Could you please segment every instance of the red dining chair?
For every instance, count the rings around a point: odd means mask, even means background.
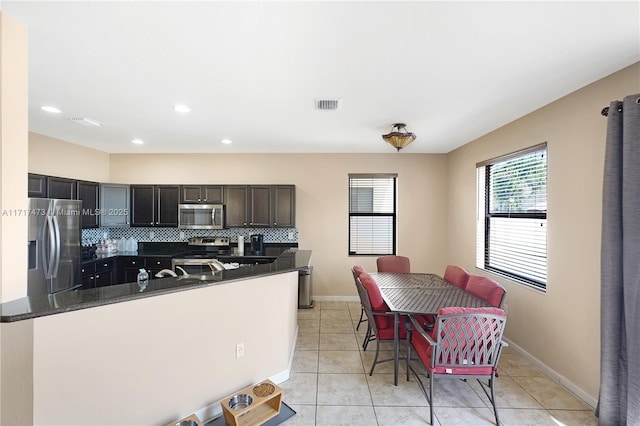
[[[376,352],[372,366],[369,374],[372,375],[376,364],[393,360],[393,358],[378,361],[380,346],[380,342],[394,342],[394,314],[390,312],[388,307],[384,301],[376,282],[368,273],[362,273],[356,281],[360,297],[368,317],[371,334],[364,347],[364,351],[370,340],[376,340]],[[398,328],[399,338],[406,339],[406,327],[403,320],[401,321]]]
[[[489,278],[475,275],[471,275],[467,283],[465,290],[470,293],[484,300],[488,303],[495,307],[501,307],[507,291],[499,284],[495,281]]]
[[[470,276],[469,272],[463,268],[458,266],[452,265],[448,265],[445,270],[444,279],[449,282],[463,289],[465,289]]]
[[[428,332],[421,327],[418,321],[411,317],[412,329],[407,346],[407,380],[409,380],[409,370],[413,372],[430,406],[430,423],[433,424],[433,391],[435,378],[477,379],[485,394],[493,407],[496,425],[500,425],[495,398],[494,387],[497,367],[502,347],[507,345],[502,339],[507,317],[502,309],[492,307],[480,308],[469,308],[452,307],[439,309],[437,321],[433,331]],[[411,365],[411,350],[412,346],[418,355],[419,359],[427,370],[429,381],[428,393],[419,376]],[[488,380],[489,392],[481,379]]]
[[[354,279],[355,282],[359,276],[363,273],[367,272],[366,271],[364,267],[359,265],[356,265],[352,268],[352,272]],[[360,316],[357,327],[356,326],[356,331],[359,330],[360,323],[367,322],[367,318],[365,316],[365,312],[364,307],[361,303],[361,311]],[[357,287],[357,282],[356,285]]]
[[[377,272],[403,273],[410,273],[410,261],[408,257],[392,255],[388,255],[377,258]]]

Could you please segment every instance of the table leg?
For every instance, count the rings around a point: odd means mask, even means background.
[[[399,327],[400,317],[399,313],[394,313],[394,385],[398,386],[398,377],[399,355]]]

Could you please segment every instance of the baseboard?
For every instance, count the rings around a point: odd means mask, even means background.
[[[597,398],[595,398],[576,385],[568,379],[540,361],[521,347],[509,340],[505,338],[505,341],[509,344],[509,348],[525,358],[533,364],[550,378],[558,383],[594,409],[597,407]]]
[[[358,296],[314,296],[314,301],[325,302],[360,302],[360,300]]]
[[[203,423],[209,422],[222,415],[221,400],[219,400],[200,409],[194,412]],[[292,367],[293,359],[295,353],[296,343],[297,343],[298,329],[297,324],[296,327],[295,336],[289,358],[288,365],[286,369],[267,378],[278,385],[281,383],[289,379]]]

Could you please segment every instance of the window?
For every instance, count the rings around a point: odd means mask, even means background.
[[[478,197],[476,266],[483,269],[494,272],[542,289],[546,289],[547,272],[547,146],[546,143],[505,156],[477,164]]]
[[[396,183],[397,175],[381,174],[364,175],[360,174],[349,174],[349,255],[385,255],[396,254]]]

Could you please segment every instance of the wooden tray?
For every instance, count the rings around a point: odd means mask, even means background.
[[[281,406],[283,392],[281,388],[271,381],[267,379],[254,385],[249,386],[223,399],[221,403],[223,414],[226,422],[228,426],[249,426],[260,425],[279,414]],[[240,394],[247,394],[251,396],[253,400],[251,404],[245,408],[237,410],[230,408],[229,403],[234,396]]]

